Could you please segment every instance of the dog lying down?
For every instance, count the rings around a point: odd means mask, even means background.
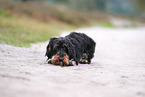
[[[89,37],[85,34],[83,33],[71,32],[68,36],[62,37],[55,38],[57,37],[50,38],[49,44],[47,46],[46,51],[46,55],[48,58],[48,63],[55,64],[53,65],[68,66],[74,66],[78,65],[78,63],[86,64],[90,64],[91,63],[91,59],[94,57],[95,47],[96,44],[93,39]]]

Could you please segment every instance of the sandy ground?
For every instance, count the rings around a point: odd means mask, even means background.
[[[56,66],[50,64],[46,64],[45,49],[47,42],[45,43],[33,44],[33,47],[31,49],[25,48],[16,47],[2,44],[0,44],[0,97],[145,97],[145,27],[135,28],[126,28],[128,29],[120,28],[110,29],[112,28],[91,27],[93,28],[78,29],[77,31],[85,33],[94,39],[97,43],[96,49],[95,56],[91,64],[87,64],[85,65],[79,64],[79,66],[64,67]],[[64,36],[69,33],[63,33],[62,36]]]

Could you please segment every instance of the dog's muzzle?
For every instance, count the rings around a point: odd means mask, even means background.
[[[69,58],[66,53],[63,57],[57,54],[53,56],[51,60],[51,63],[55,65],[66,66],[70,65],[69,64]]]
[[[64,59],[65,58],[59,58],[59,62],[62,62]]]

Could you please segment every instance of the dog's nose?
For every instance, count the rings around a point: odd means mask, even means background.
[[[63,61],[65,59],[63,58],[59,58],[59,61]]]

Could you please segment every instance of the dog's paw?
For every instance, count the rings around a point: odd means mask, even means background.
[[[79,63],[84,64],[88,64],[88,60],[84,59],[81,59]]]
[[[72,66],[77,66],[76,62],[71,60],[70,59],[69,65]]]
[[[52,64],[52,63],[51,59],[48,59],[47,62],[48,64]]]

